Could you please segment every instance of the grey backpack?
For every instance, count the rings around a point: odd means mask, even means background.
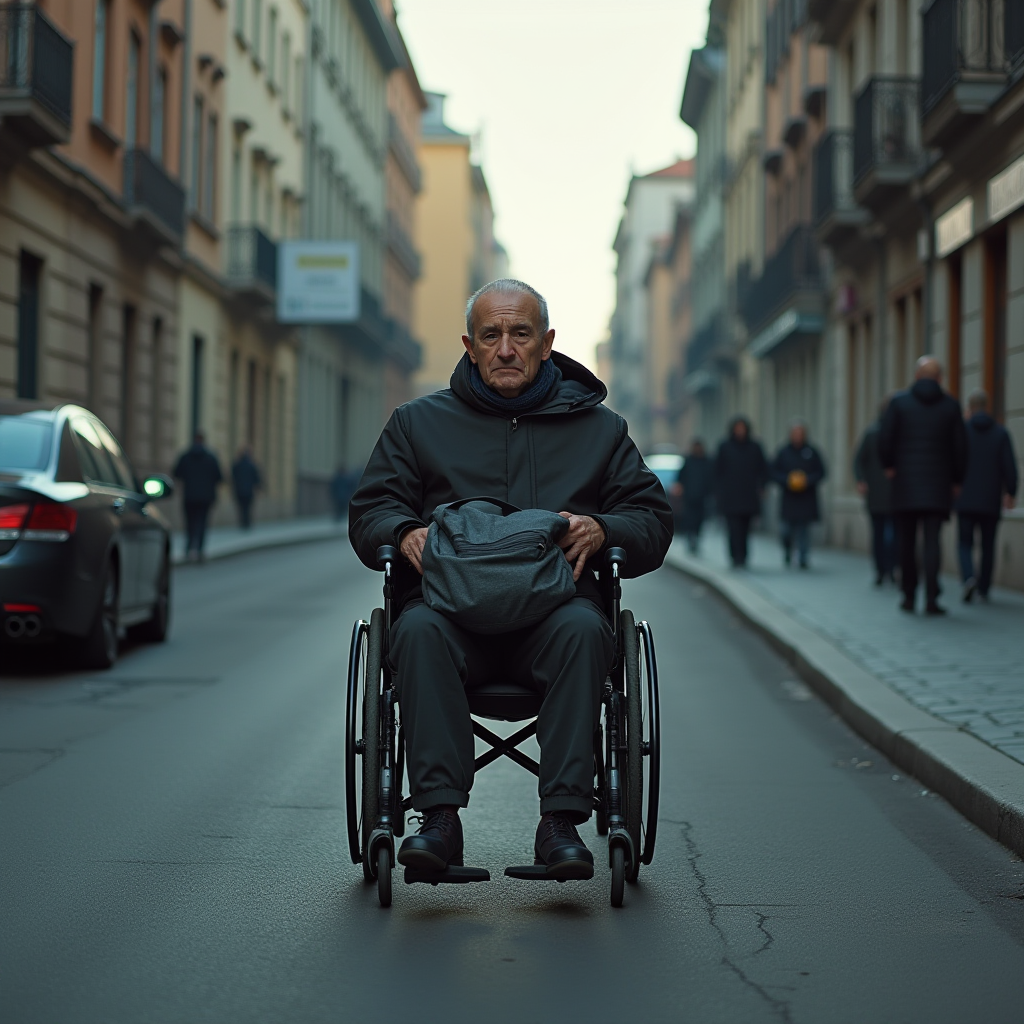
[[[568,520],[552,512],[538,509],[521,510],[496,498],[469,498],[436,507],[432,514],[422,558],[423,570],[422,592],[425,604],[472,632],[483,634],[505,633],[533,625],[576,594],[572,570],[558,543],[568,530]]]

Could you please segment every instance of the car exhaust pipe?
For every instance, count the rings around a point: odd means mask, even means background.
[[[24,616],[23,623],[24,635],[26,639],[33,639],[38,637],[42,631],[42,622],[39,616],[35,614],[29,614]]]
[[[26,632],[25,621],[22,616],[18,615],[8,616],[5,622],[5,632],[8,637],[12,639],[20,639]]]

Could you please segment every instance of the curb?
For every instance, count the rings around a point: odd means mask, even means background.
[[[339,528],[325,527],[315,532],[311,531],[293,534],[284,534],[259,538],[242,538],[237,546],[231,546],[219,551],[215,550],[205,553],[204,562],[216,561],[256,551],[305,543],[343,538],[347,537],[347,520]],[[176,567],[187,566],[193,564],[187,561],[183,553],[172,554],[171,564]]]
[[[1019,855],[1024,856],[1024,765],[959,729],[917,707],[823,638],[737,579],[706,566],[678,551],[670,551],[665,564],[710,587],[793,666],[806,683],[863,738],[883,753],[895,765],[944,798],[975,825]]]

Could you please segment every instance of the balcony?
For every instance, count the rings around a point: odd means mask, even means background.
[[[415,193],[420,193],[422,186],[422,174],[413,147],[404,135],[393,114],[389,113],[389,147],[403,173]]]
[[[875,76],[855,98],[853,157],[853,176],[854,194],[857,202],[874,210],[887,205],[901,189],[908,185],[921,166],[923,153],[920,133],[919,110],[920,83],[917,79],[905,77]]]
[[[750,331],[755,334],[762,330],[781,314],[793,309],[820,317],[823,306],[822,281],[819,263],[817,241],[810,226],[798,225],[790,234],[775,253],[767,259],[761,276],[750,284],[741,300],[740,311]]]
[[[813,150],[813,216],[817,237],[821,244],[833,248],[839,248],[851,239],[868,219],[869,213],[855,201],[853,189],[853,132],[849,129],[833,129],[824,135]]]
[[[1004,88],[1016,48],[1024,51],[1019,0],[935,0],[923,13],[922,135],[926,146],[945,146],[956,140],[981,117]]]
[[[835,46],[840,40],[847,25],[856,13],[859,0],[808,0],[808,20],[819,25],[819,42],[824,45]]]
[[[422,261],[419,253],[408,236],[391,211],[387,211],[386,238],[388,248],[410,279],[415,280],[420,277],[422,268]]]
[[[410,373],[418,369],[422,361],[422,346],[416,341],[405,327],[397,321],[390,320],[391,330],[390,335],[384,347],[387,357]]]
[[[276,303],[277,285],[277,245],[257,226],[233,225],[228,228],[226,236],[226,276],[229,284],[240,295],[248,299],[257,299],[269,304]]]
[[[125,204],[137,225],[157,243],[180,246],[184,233],[185,192],[145,150],[134,149],[125,152],[123,170],[123,191]]]
[[[18,3],[0,7],[0,120],[5,128],[10,127],[30,146],[37,147],[67,142],[70,137],[72,110],[73,43],[63,36],[33,3]]]

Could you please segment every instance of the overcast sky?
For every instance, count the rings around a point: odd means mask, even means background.
[[[446,121],[456,130],[481,133],[481,157],[497,214],[496,234],[509,251],[512,273],[537,287],[549,300],[557,347],[592,366],[594,345],[605,337],[614,299],[614,256],[611,247],[631,172],[645,173],[695,153],[695,136],[677,117],[690,49],[704,44],[708,0],[398,0],[399,21],[424,89],[447,93]]]

